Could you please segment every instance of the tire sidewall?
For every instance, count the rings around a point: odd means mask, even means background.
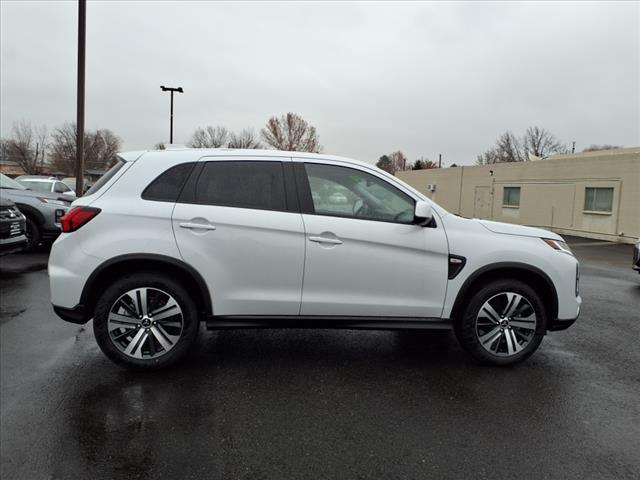
[[[165,275],[153,273],[141,273],[121,278],[108,287],[98,301],[96,305],[93,322],[94,335],[101,350],[113,361],[117,364],[138,369],[154,369],[166,367],[175,363],[181,359],[187,354],[197,337],[199,329],[199,316],[196,304],[186,290],[179,284]],[[174,347],[168,352],[156,358],[150,359],[137,359],[127,356],[116,347],[109,336],[108,327],[108,315],[115,301],[122,295],[128,291],[141,287],[156,288],[164,291],[172,296],[180,306],[183,316],[183,330],[180,338]]]
[[[455,322],[455,332],[462,347],[478,361],[483,364],[500,365],[509,365],[523,361],[535,352],[539,346],[545,334],[548,320],[544,305],[539,295],[528,285],[520,281],[506,279],[492,282],[473,295],[461,318]],[[497,356],[490,353],[481,345],[476,332],[476,319],[480,309],[486,301],[499,293],[512,292],[522,295],[532,306],[536,315],[536,329],[530,342],[522,351],[512,356],[506,357]]]
[[[27,252],[32,252],[39,246],[41,234],[40,233],[40,229],[36,221],[32,218],[28,216],[25,216],[25,220],[26,224],[25,228],[29,230],[31,235],[26,246],[23,251],[29,253]]]

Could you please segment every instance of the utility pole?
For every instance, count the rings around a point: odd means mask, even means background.
[[[86,36],[86,0],[78,0],[78,47],[77,70],[77,108],[76,131],[76,170],[75,174],[76,178],[76,195],[80,197],[83,193],[84,169],[84,114],[85,92],[85,58]]]
[[[168,143],[172,144],[173,142],[173,98],[174,92],[184,93],[182,87],[177,87],[177,88],[161,86],[162,87],[160,87],[162,91],[170,91],[171,93],[170,108],[170,142]]]
[[[572,143],[572,154],[575,153],[575,147],[576,143],[574,140]]]
[[[439,154],[439,157],[438,168],[441,168],[442,164],[442,154]]]

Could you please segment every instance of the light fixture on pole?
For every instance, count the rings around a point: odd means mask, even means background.
[[[173,96],[174,92],[184,93],[182,87],[176,87],[178,88],[161,86],[162,87],[160,87],[162,91],[169,91],[171,92],[171,96],[170,119],[170,144],[174,143],[173,142]]]

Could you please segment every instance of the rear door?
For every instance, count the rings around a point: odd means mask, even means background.
[[[369,169],[336,163],[307,160],[295,163],[296,179],[301,191],[301,205],[306,232],[306,255],[301,314],[307,315],[394,317],[423,317],[440,318],[447,286],[448,248],[443,226],[437,223],[431,228],[413,224],[415,199]]]
[[[174,209],[172,220],[178,247],[184,260],[198,269],[207,283],[212,296],[214,315],[299,315],[304,258],[304,231],[295,193],[291,159],[283,157],[212,157],[201,159],[189,178]]]

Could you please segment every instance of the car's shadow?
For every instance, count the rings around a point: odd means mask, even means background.
[[[320,438],[333,438],[333,431],[377,429],[395,435],[408,416],[419,422],[438,421],[462,426],[479,421],[465,413],[457,413],[453,405],[462,400],[472,408],[479,402],[482,408],[498,393],[503,401],[531,386],[530,372],[534,372],[536,389],[543,380],[552,392],[559,392],[558,379],[538,374],[535,366],[500,369],[479,367],[462,352],[451,332],[385,332],[284,329],[280,330],[234,330],[202,333],[194,351],[186,360],[172,368],[153,372],[130,371],[115,366],[98,354],[90,359],[84,369],[82,385],[64,409],[69,412],[60,428],[60,440],[65,446],[65,459],[53,459],[52,471],[61,477],[70,476],[87,467],[96,467],[110,477],[152,478],[165,460],[160,453],[189,441],[195,459],[243,468],[247,453],[237,457],[238,443],[249,450],[261,447],[260,456],[249,460],[254,468],[275,458],[282,459],[305,444],[310,448]],[[148,448],[159,443],[162,450]],[[331,452],[323,450],[320,455],[327,457]],[[346,442],[359,442],[347,436]],[[554,393],[545,402],[553,402]]]

